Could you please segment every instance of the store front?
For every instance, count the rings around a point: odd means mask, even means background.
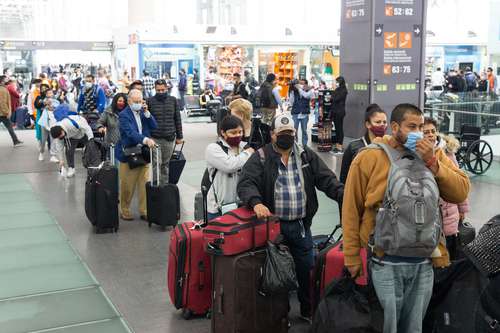
[[[281,88],[280,94],[283,97],[287,96],[290,81],[296,78],[302,77],[307,78],[310,70],[310,48],[302,47],[258,47],[258,74],[259,82],[263,82],[265,80],[267,73],[274,73],[277,77],[278,83]]]
[[[203,49],[205,84],[215,88],[216,92],[232,90],[232,77],[234,73],[238,73],[243,76],[245,70],[249,70],[250,72],[254,72],[254,46],[220,45],[205,45]]]
[[[339,46],[312,46],[311,49],[311,75],[313,75],[319,80],[325,81],[328,86],[332,86],[334,78],[340,75],[340,65],[339,50]]]
[[[142,76],[143,69],[149,72],[153,78],[166,77],[177,79],[179,70],[184,69],[187,74],[193,74],[193,70],[200,68],[200,60],[198,54],[198,48],[199,46],[191,44],[146,44],[142,43],[138,45],[139,55],[139,76]]]

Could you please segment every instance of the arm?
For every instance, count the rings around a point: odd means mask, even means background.
[[[279,93],[278,89],[273,89],[272,91],[272,95],[274,95],[270,97],[273,98],[274,98],[279,106],[281,109],[282,107],[282,102],[281,97]]]
[[[82,91],[79,96],[77,111],[80,112],[82,112],[82,110],[84,103],[84,95],[83,91]]]
[[[43,109],[45,107],[43,102],[43,98],[42,100],[41,96],[39,96],[35,99],[34,106],[37,109]]]
[[[437,159],[437,172],[434,174],[439,188],[441,197],[448,202],[457,204],[463,202],[467,199],[470,189],[470,181],[467,175],[461,170],[444,154],[442,150],[439,150],[436,155]]]
[[[153,129],[157,129],[157,124],[156,120],[152,114],[148,111],[144,111],[141,116],[141,121],[145,122],[149,128],[150,129],[155,130]]]
[[[98,101],[97,105],[97,109],[99,113],[102,113],[104,110],[106,102],[106,97],[103,89],[99,87],[97,89],[97,97]]]
[[[347,90],[345,89],[340,89],[340,91],[338,90],[337,89],[333,95],[333,103],[337,103],[341,101],[346,99],[347,94]]]
[[[349,170],[350,167],[353,159],[353,154],[352,145],[350,144],[344,152],[344,154],[342,158],[342,162],[340,176],[340,182],[344,183],[345,184]]]
[[[298,88],[299,94],[304,98],[309,99],[313,99],[315,94],[314,91],[314,89],[311,89],[307,91],[305,91],[302,89]]]
[[[342,211],[342,221],[344,245],[345,266],[352,266],[361,265],[362,261],[360,255],[360,226],[364,210],[365,197],[368,181],[368,177],[360,169],[359,164],[362,159],[363,153],[362,151],[353,162],[350,168],[346,181]]]
[[[77,122],[80,128],[80,131],[83,131],[85,135],[86,135],[88,139],[92,139],[94,136],[93,137],[93,132],[91,128],[85,118],[81,117],[83,116],[75,116],[75,118],[78,117]]]
[[[344,185],[338,181],[335,174],[331,171],[320,157],[310,149],[306,148],[307,155],[310,156],[309,164],[310,164],[314,179],[315,186],[321,191],[325,193],[328,197],[338,202],[340,209],[342,206],[343,195],[344,189]]]
[[[260,189],[264,176],[264,167],[261,163],[259,153],[255,152],[248,160],[246,164],[243,167],[242,172],[240,176],[238,184],[237,189],[238,196],[246,206],[252,209],[258,204],[262,204],[263,200]]]
[[[251,155],[247,151],[242,151],[239,155],[235,156],[230,154],[226,154],[218,144],[212,142],[207,148],[205,152],[205,158],[208,164],[212,166],[222,172],[227,173],[234,173],[241,169],[245,164]]]
[[[183,139],[182,120],[180,112],[176,104],[174,112],[174,120],[176,131],[176,138],[179,139]],[[174,103],[177,104],[177,101]]]
[[[100,116],[99,120],[97,122],[97,129],[105,127],[107,127],[108,120],[108,116],[107,112],[103,112]]]

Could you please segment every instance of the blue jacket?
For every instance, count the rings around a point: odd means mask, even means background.
[[[94,85],[94,89],[96,89],[95,93],[94,98],[97,98],[96,103],[97,109],[100,114],[104,111],[106,103],[106,96],[104,91],[98,84]],[[82,88],[79,98],[78,103],[78,109],[76,109],[80,112],[84,112],[83,111],[85,96],[84,92],[85,88]]]
[[[115,157],[121,162],[126,162],[123,154],[122,147],[133,147],[143,143],[144,138],[151,137],[151,130],[156,129],[158,125],[152,114],[149,119],[145,116],[143,111],[141,111],[142,133],[140,133],[132,110],[127,106],[124,110],[119,113],[119,126],[121,138],[116,145],[115,150]]]
[[[185,75],[180,75],[178,86],[178,90],[181,91],[187,91],[187,76]]]

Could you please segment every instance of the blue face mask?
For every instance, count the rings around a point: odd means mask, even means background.
[[[410,132],[408,135],[406,143],[404,145],[406,148],[414,152],[416,152],[416,145],[419,140],[423,139],[423,133],[421,132]]]
[[[140,103],[134,103],[130,105],[130,109],[131,107],[132,111],[136,111],[136,112],[140,110],[141,110],[142,106],[142,104]]]

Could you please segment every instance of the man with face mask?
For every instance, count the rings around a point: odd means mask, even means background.
[[[119,119],[120,139],[115,148],[115,156],[120,162],[119,172],[120,176],[120,204],[121,218],[124,220],[134,220],[130,207],[136,187],[138,190],[139,211],[141,220],[147,220],[146,189],[146,183],[149,177],[149,164],[138,166],[132,166],[128,163],[128,159],[124,152],[124,149],[131,148],[138,146],[146,146],[151,149],[157,144],[151,137],[151,131],[157,128],[157,124],[155,119],[148,110],[141,91],[134,89],[128,93],[128,105],[124,110],[119,113]]]
[[[159,146],[161,150],[161,160],[160,185],[168,184],[169,174],[168,164],[176,144],[181,144],[183,140],[182,122],[178,104],[176,98],[168,94],[168,89],[167,82],[163,79],[157,79],[154,85],[155,91],[155,95],[147,100],[147,107],[157,122],[158,127],[152,131],[152,137]],[[153,162],[156,166],[156,154],[153,154]],[[156,172],[152,175],[156,178]],[[153,180],[156,184],[156,179]]]
[[[84,113],[88,113],[95,112],[101,113],[104,111],[106,104],[106,96],[104,90],[100,86],[95,83],[95,78],[91,73],[85,76],[84,86],[81,91],[78,102],[78,112]]]
[[[438,244],[437,233],[441,224],[439,216],[439,196],[452,203],[460,203],[466,199],[470,188],[470,182],[466,174],[455,166],[441,150],[435,150],[434,144],[429,140],[423,138],[424,115],[420,109],[410,104],[399,104],[392,112],[390,122],[393,135],[373,139],[373,143],[384,144],[392,159],[400,163],[399,178],[411,191],[404,187],[407,203],[405,207],[400,200],[405,194],[391,192],[390,201],[385,200],[391,166],[389,155],[380,147],[370,146],[359,153],[351,164],[347,178],[342,213],[345,264],[353,278],[360,274],[362,266],[360,251],[361,247],[369,248],[372,253],[370,265],[371,269],[371,279],[384,310],[384,333],[411,332],[422,332],[422,322],[431,297],[433,286],[433,275],[432,264],[438,267],[449,266],[449,258],[443,238]],[[389,234],[380,234],[380,230],[388,231],[393,220],[398,227],[391,229],[390,235],[400,236],[400,231],[408,237],[390,244],[376,242]],[[405,251],[387,254],[401,242],[405,242]],[[421,175],[412,180],[403,169],[405,164],[408,170]],[[434,231],[427,233],[418,233],[419,228],[430,228]],[[420,203],[411,199],[423,192]],[[426,179],[425,190],[422,192],[420,179]],[[422,251],[423,244],[433,244]],[[426,257],[420,254],[424,252],[431,254]],[[439,195],[434,196],[434,190],[438,190]],[[414,244],[410,240],[419,238]],[[382,246],[391,250],[383,251]],[[434,211],[430,211],[430,207],[435,207]],[[428,221],[435,221],[432,225]]]
[[[341,207],[343,192],[343,185],[339,182],[334,174],[317,154],[307,147],[298,146],[295,142],[295,129],[292,117],[287,114],[281,114],[272,121],[272,142],[253,154],[243,168],[238,185],[238,196],[245,205],[254,210],[258,218],[265,218],[273,215],[278,217],[281,222],[281,231],[295,261],[297,277],[299,284],[298,296],[300,303],[301,317],[309,322],[311,318],[310,272],[313,266],[313,245],[310,227],[318,208],[316,188],[322,191],[330,198],[338,202]]]

